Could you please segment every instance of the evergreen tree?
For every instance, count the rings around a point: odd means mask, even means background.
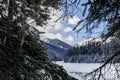
[[[120,28],[119,26],[120,22],[120,18],[119,20],[120,16],[120,6],[119,8],[120,4],[120,1],[118,0],[103,0],[105,1],[97,0],[88,0],[88,2],[84,4],[81,4],[86,7],[85,9],[86,11],[88,7],[88,13],[89,13],[85,19],[85,26],[90,27],[87,29],[91,29],[95,27],[103,27],[98,25],[105,22],[106,23],[108,24],[106,26],[104,26],[108,28],[108,32],[106,36],[107,38],[113,35],[118,34],[119,36]],[[85,14],[84,12],[83,14]]]
[[[102,36],[106,39],[105,40],[110,37],[112,36],[116,36],[116,38],[120,38],[120,6],[119,8],[120,4],[120,0],[88,0],[87,3],[86,3],[82,5],[86,7],[85,8],[83,13],[84,15],[87,9],[89,14],[88,13],[86,19],[85,17],[84,27],[87,27],[88,30],[91,30],[96,27],[104,27],[99,25],[102,23],[103,25],[103,23],[107,24],[105,26],[108,30],[108,32],[104,35],[106,36]],[[120,52],[120,48],[118,46],[119,50],[117,52],[113,53],[113,55],[106,59],[108,60],[101,66],[99,68],[88,74],[89,75],[91,74],[95,76],[91,78],[94,78],[91,80],[102,80],[107,78],[103,75],[104,73],[103,68],[109,63],[117,63],[115,62],[119,61],[120,55],[119,57]],[[115,76],[120,74],[119,73],[119,68],[116,68],[116,70],[117,70],[112,79],[119,79],[119,75],[118,77]],[[95,75],[98,74],[100,75]]]
[[[32,20],[32,22],[36,22],[37,25],[42,26],[46,24],[48,22],[46,22],[49,18],[49,12],[50,14],[49,7],[53,7],[54,9],[58,9],[60,5],[60,0],[0,0],[0,80],[49,80],[73,80],[71,79],[76,80],[68,75],[64,70],[63,68],[55,64],[51,63],[48,59],[46,51],[41,42],[39,39],[40,32],[33,27],[29,25],[29,20]]]

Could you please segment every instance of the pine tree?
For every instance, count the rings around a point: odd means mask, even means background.
[[[86,31],[91,33],[93,29],[99,27],[103,27],[107,28],[108,31],[104,33],[102,34],[104,35],[100,35],[103,37],[103,42],[101,43],[103,43],[110,37],[114,37],[114,36],[118,39],[120,40],[120,6],[119,8],[120,4],[120,0],[87,0],[87,2],[81,5],[85,7],[83,12],[83,16],[86,15],[84,19],[78,22],[78,23],[74,28],[73,30],[78,29],[77,27],[81,22],[83,23],[83,27],[80,28],[77,32],[78,32],[84,28],[85,28],[88,30]],[[101,80],[106,79],[102,73],[103,68],[109,63],[115,63],[119,61],[120,57],[119,55],[120,55],[120,48],[119,48],[120,46],[117,46],[119,49],[117,52],[113,53],[113,55],[108,58],[106,58],[107,62],[106,60],[105,63],[97,69],[87,75],[91,74],[93,75],[92,80]],[[66,6],[65,11],[67,15],[68,12],[68,14],[70,13],[71,14],[68,9],[69,9],[69,5],[70,7],[73,6],[78,8],[76,9],[79,9],[78,5],[81,0],[65,0]],[[120,78],[119,74],[120,76],[119,68],[117,68],[117,72],[116,70],[115,76],[117,75],[118,77],[117,76],[118,80]],[[105,26],[101,26],[100,24],[105,24]],[[106,54],[109,53],[109,48],[108,49],[108,50]],[[96,77],[97,74],[98,74],[100,75]],[[100,43],[99,45],[101,45]],[[107,46],[109,47],[111,46]],[[115,79],[115,77],[113,78]]]
[[[106,35],[107,38],[113,35],[118,34],[119,34],[120,30],[119,23],[120,25],[120,19],[119,21],[120,15],[120,11],[119,13],[120,9],[120,6],[119,8],[120,4],[120,1],[118,0],[103,0],[105,1],[97,0],[88,0],[88,2],[84,4],[83,5],[83,6],[88,7],[89,5],[88,12],[89,14],[87,16],[85,20],[85,26],[90,27],[91,24],[91,29],[95,27],[103,27],[98,25],[105,22],[106,23],[107,23],[106,27],[108,28],[108,33]],[[85,9],[86,10],[88,8],[85,8]],[[83,14],[85,14],[84,12]],[[88,29],[90,29],[89,27]]]
[[[1,0],[0,3],[0,47],[0,80],[49,80],[47,79],[52,80],[76,80],[68,75],[63,68],[55,64],[51,63],[48,59],[46,51],[41,42],[39,39],[40,32],[33,27],[29,25],[29,20],[31,20],[36,23],[36,25],[42,26],[46,24],[48,22],[46,22],[49,18],[49,12],[50,14],[49,7],[53,7],[54,9],[58,9],[60,4],[60,0]]]
[[[116,38],[120,38],[120,12],[120,0],[88,0],[87,3],[83,4],[83,6],[85,6],[84,12],[83,14],[87,13],[86,12],[87,9],[89,14],[88,13],[85,19],[84,26],[85,28],[86,26],[88,30],[91,30],[95,28],[96,27],[104,27],[99,24],[103,23],[101,24],[105,23],[107,25],[103,26],[105,27],[109,30],[108,31],[103,37],[104,40],[105,38],[105,40],[110,37],[115,36]],[[93,75],[95,76],[91,78],[94,78],[91,80],[102,80],[107,78],[102,74],[104,74],[103,71],[104,73],[103,69],[107,64],[112,63],[117,63],[115,62],[119,61],[120,55],[119,57],[120,52],[120,48],[117,52],[113,53],[113,55],[111,57],[107,58],[107,62],[106,60],[105,63],[97,69],[87,75]],[[116,75],[119,75],[119,70],[118,72],[119,68],[116,68],[117,71],[116,72],[114,75],[114,77],[112,79],[119,79],[119,76],[116,78]],[[99,74],[98,76],[95,74]]]

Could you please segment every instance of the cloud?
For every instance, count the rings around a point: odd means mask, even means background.
[[[74,41],[74,39],[70,34],[66,39],[69,43]]]
[[[52,27],[56,30],[59,30],[63,28],[63,26],[59,20],[55,25],[55,27]]]
[[[71,32],[72,30],[72,28],[70,27],[66,27],[65,29],[64,27],[64,32]]]
[[[50,17],[51,19],[46,22],[48,22],[48,26],[52,29],[56,30],[60,30],[63,26],[61,23],[61,20],[58,20],[60,18],[63,13],[62,11],[50,9],[51,10]],[[57,19],[58,21],[56,22]]]
[[[48,20],[48,24],[42,27],[38,26],[35,27],[40,31],[44,31],[46,33],[41,35],[40,36],[41,40],[44,40],[45,38],[56,39],[56,38],[60,40],[70,44],[70,45],[74,44],[74,39],[70,34],[68,35],[66,34],[65,33],[73,31],[72,30],[72,28],[70,27],[64,27],[60,20],[56,23],[55,20],[57,20],[60,16],[60,15],[63,13],[59,11],[55,11],[56,14],[54,16],[52,12],[50,15],[52,16],[50,16],[51,18],[52,19]],[[76,17],[73,17],[74,20],[73,20],[74,22],[73,21],[74,25],[76,21],[77,23],[77,21]],[[71,22],[72,20],[72,19],[70,20]],[[68,37],[65,37],[66,35]],[[64,33],[65,35],[64,37]],[[63,32],[60,32],[61,31]]]
[[[58,33],[56,34],[56,38],[57,38],[61,40],[63,40],[63,38],[62,34]]]
[[[71,45],[75,44],[74,43],[74,38],[70,35],[66,38],[67,37],[63,37],[63,35],[59,33],[56,34],[48,32],[47,33],[42,35],[42,40],[46,39],[44,38],[54,39],[58,39],[65,42],[70,44]]]
[[[62,13],[62,12],[58,10],[54,10],[54,13],[52,9],[51,8],[50,18],[51,19],[47,20],[47,25],[44,25],[43,27],[35,25],[33,26],[37,26],[36,27],[38,30],[47,32],[51,31],[51,32],[62,29],[63,27],[63,26],[60,20],[59,20],[56,22],[57,19],[60,18],[60,17]]]
[[[43,35],[45,38],[56,39],[56,38],[63,41],[63,37],[62,34],[58,33],[56,34],[48,32],[49,33],[47,33]]]
[[[47,32],[47,29],[46,31],[45,27],[36,26],[35,28],[42,32]]]
[[[69,18],[68,23],[71,24],[77,24],[78,20],[79,21],[81,20],[76,16],[71,17],[73,18]]]

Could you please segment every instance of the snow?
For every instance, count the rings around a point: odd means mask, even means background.
[[[67,72],[69,75],[79,80],[92,80],[92,76],[87,77],[87,79],[83,78],[83,74],[84,76],[85,74],[90,72],[102,65],[102,63],[65,63],[62,61],[56,61],[58,62],[53,62],[61,66],[63,66],[63,67]],[[115,70],[120,70],[119,65],[120,67],[120,64],[118,63],[114,64],[107,64],[107,66],[103,68],[102,67],[102,72],[101,73],[105,75],[102,75],[105,79],[106,80],[120,80],[120,76],[117,74],[120,74],[120,71],[115,72],[117,71]],[[97,72],[98,75],[96,75],[97,78],[99,75]],[[104,80],[103,78],[99,79],[102,80]]]
[[[100,37],[96,38],[90,38],[79,43],[80,46],[84,46],[88,43],[87,42],[91,41],[89,42],[101,42],[102,40],[102,38]]]
[[[41,74],[45,74],[45,70],[43,69],[37,71],[39,72],[37,73]]]
[[[61,66],[63,66],[63,67],[67,72],[70,76],[74,77],[79,80],[84,80],[82,78],[82,74],[84,74],[92,71],[100,66],[102,64],[96,63],[64,63],[64,61],[56,61],[58,62],[53,62]]]
[[[84,43],[85,43],[94,39],[95,38],[90,38],[88,39],[83,41],[79,43],[80,47],[82,45],[84,45]]]

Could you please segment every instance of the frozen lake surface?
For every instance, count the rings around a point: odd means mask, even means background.
[[[84,74],[92,71],[100,66],[100,64],[98,63],[65,63],[62,61],[59,61],[55,62],[55,63],[61,66],[63,66],[63,67],[67,72],[70,76],[75,77],[77,79],[82,80],[82,74]]]
[[[82,78],[84,74],[88,73],[99,67],[99,66],[103,64],[97,63],[65,63],[62,61],[56,61],[58,62],[53,62],[61,66],[63,66],[63,67],[67,72],[69,75],[79,80],[85,80]],[[120,80],[120,76],[117,75],[116,70],[117,69],[119,69],[118,73],[120,74],[120,64],[109,64],[104,68],[102,69],[102,73],[105,73],[104,76],[106,79],[107,80]],[[86,80],[90,80],[92,79],[88,79]]]

